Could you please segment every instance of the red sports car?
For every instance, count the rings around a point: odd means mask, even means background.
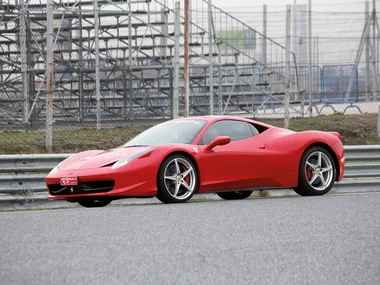
[[[85,207],[102,207],[116,199],[134,197],[156,197],[164,203],[176,203],[188,201],[194,194],[214,192],[222,198],[228,200],[248,198],[253,190],[291,188],[300,195],[322,195],[330,191],[336,181],[340,181],[343,177],[345,160],[343,147],[338,133],[315,131],[296,132],[246,119],[226,116],[204,116],[171,120],[157,125],[141,133],[119,148],[108,150],[92,150],[79,153],[69,157],[52,170],[46,178],[49,199],[64,199],[71,202],[76,202]]]

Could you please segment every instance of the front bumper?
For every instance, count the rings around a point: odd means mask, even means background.
[[[152,175],[145,175],[141,169],[134,169],[127,171],[112,170],[110,167],[94,173],[94,169],[69,171],[55,171],[50,173],[45,180],[48,191],[48,199],[52,200],[57,199],[74,200],[79,198],[98,197],[113,197],[117,198],[130,197],[151,197],[157,195],[156,180],[156,174],[151,170]],[[62,177],[78,177],[78,185],[72,186],[61,186],[60,181]]]

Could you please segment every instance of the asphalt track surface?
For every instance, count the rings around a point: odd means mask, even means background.
[[[152,205],[118,206],[95,209],[76,208],[68,209],[4,212],[0,212],[0,284],[215,284],[380,284],[380,193],[328,195],[319,197],[298,197],[254,199],[239,201],[212,201],[170,205],[160,204]]]

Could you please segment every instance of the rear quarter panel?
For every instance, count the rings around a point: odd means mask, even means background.
[[[268,151],[268,158],[270,167],[268,175],[272,181],[276,186],[289,187],[297,186],[298,180],[299,165],[303,154],[307,148],[315,144],[318,144],[328,146],[337,157],[338,162],[340,162],[342,158],[344,159],[343,147],[338,137],[330,133],[318,131],[312,131],[296,132],[280,128],[270,128],[259,136],[266,142],[266,144]],[[343,172],[344,164],[343,166],[339,163],[339,170],[338,181],[340,180]]]

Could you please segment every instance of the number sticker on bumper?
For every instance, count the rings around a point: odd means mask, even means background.
[[[61,178],[60,181],[61,186],[69,186],[78,185],[78,178],[76,177],[63,177],[65,178]]]

